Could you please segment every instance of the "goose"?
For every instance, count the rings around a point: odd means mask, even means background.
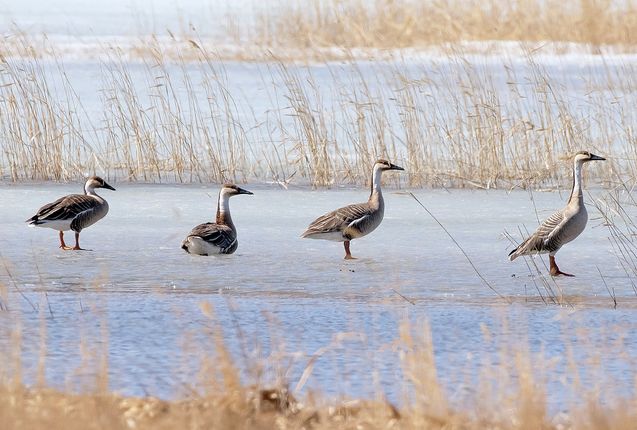
[[[575,275],[562,272],[556,264],[555,255],[563,245],[577,238],[584,231],[588,218],[587,211],[584,203],[582,189],[582,168],[585,163],[591,161],[602,161],[606,159],[586,151],[579,151],[573,158],[573,187],[566,207],[556,212],[543,222],[531,236],[525,240],[508,255],[511,261],[522,255],[549,253],[550,275],[555,276],[562,275],[571,277]]]
[[[94,224],[108,214],[109,206],[106,200],[96,194],[95,189],[104,188],[111,190],[116,190],[98,176],[91,176],[86,182],[84,188],[85,195],[77,194],[68,195],[59,199],[40,208],[34,216],[25,221],[31,227],[45,227],[59,230],[60,248],[64,250],[84,250],[80,247],[79,240],[80,231]],[[65,244],[64,237],[64,231],[73,230],[75,234],[75,247],[70,247]]]
[[[395,170],[404,170],[403,168],[393,164],[386,160],[380,159],[375,162],[372,171],[372,178],[371,191],[368,201],[364,203],[354,204],[337,209],[318,218],[310,224],[308,228],[300,235],[304,238],[319,239],[343,242],[345,251],[345,259],[354,259],[350,251],[350,241],[369,234],[379,226],[383,218],[384,212],[384,202],[381,190],[381,176],[384,171]]]
[[[249,191],[241,188],[233,184],[224,184],[219,193],[217,210],[215,223],[207,223],[201,224],[192,229],[192,230],[183,242],[181,248],[191,254],[204,255],[206,256],[216,254],[231,254],[235,252],[238,246],[237,235],[237,231],[231,217],[229,205],[229,201],[230,197],[241,194],[254,195]]]

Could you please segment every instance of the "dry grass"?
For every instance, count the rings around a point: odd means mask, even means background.
[[[186,48],[196,44],[225,59],[242,60],[264,60],[273,52],[280,58],[308,60],[312,59],[341,58],[349,53],[374,58],[389,50],[412,48],[418,50],[478,42],[474,49],[482,50],[493,42],[516,41],[553,44],[556,50],[570,50],[574,43],[596,53],[610,50],[616,52],[635,52],[637,34],[633,31],[637,23],[637,3],[633,0],[579,0],[567,2],[556,0],[352,0],[269,0],[267,6],[259,5],[250,10],[242,9],[238,16],[228,12],[219,18],[217,35],[202,38],[193,25],[162,29],[159,35],[144,35],[138,40],[129,40],[123,43],[127,58],[154,56],[148,45],[159,36],[170,58],[198,58]],[[24,35],[15,29],[16,35],[2,36],[1,56],[18,52],[26,57],[52,54],[46,35],[26,50],[23,42]],[[73,45],[72,51],[83,50],[83,55],[94,56],[96,51],[110,48],[99,44],[83,48]],[[174,22],[181,23],[189,21],[188,10],[184,10]]]
[[[457,0],[447,1],[425,0],[312,0],[308,1],[285,1],[266,9],[256,18],[254,27],[244,31],[252,43],[279,48],[310,49],[333,47],[356,48],[389,48],[426,47],[438,44],[465,41],[540,41],[571,42],[598,45],[615,45],[635,48],[637,35],[633,30],[637,24],[637,5],[634,1],[584,0],[569,2],[554,0]]]
[[[101,71],[99,77],[100,104],[86,108],[76,82],[70,82],[60,55],[53,44],[16,31],[0,48],[0,178],[13,180],[73,180],[97,173],[133,181],[216,182],[272,181],[286,187],[292,182],[321,186],[368,183],[370,164],[380,156],[405,166],[408,186],[449,186],[491,188],[513,188],[533,185],[554,187],[569,183],[569,166],[563,159],[577,150],[588,149],[613,158],[588,174],[590,179],[606,183],[616,175],[633,176],[636,158],[633,105],[635,62],[607,65],[587,75],[576,100],[564,82],[550,75],[537,60],[535,51],[523,45],[524,76],[512,63],[521,59],[501,59],[506,81],[496,81],[492,69],[468,58],[456,42],[488,40],[555,41],[636,46],[637,5],[630,1],[583,0],[577,3],[550,1],[454,1],[450,2],[395,0],[315,0],[308,2],[283,2],[266,10],[249,25],[233,27],[232,33],[241,49],[230,57],[242,59],[268,59],[254,75],[254,87],[238,88],[228,77],[230,63],[221,62],[216,45],[193,34],[171,35],[168,40],[151,36],[134,46],[99,46]],[[372,65],[356,61],[350,48],[391,48],[418,47],[447,42],[445,54],[419,68],[411,61]],[[313,49],[344,47],[344,64],[328,63],[305,67],[284,61],[290,58],[314,58]],[[252,93],[256,87],[266,88],[267,95],[255,102]]]
[[[632,195],[635,187],[634,180],[626,181],[618,177],[615,185],[601,198],[593,202],[599,215],[598,222],[608,230],[608,238],[613,253],[617,260],[618,266],[626,275],[631,284],[633,291],[637,296],[637,286],[633,280],[637,274],[637,226],[632,214],[637,206],[637,202]],[[616,301],[614,291],[609,290],[609,294]]]
[[[298,410],[285,402],[279,403],[279,392],[272,390],[256,392],[245,389],[232,393],[174,402],[163,401],[155,398],[127,398],[113,394],[76,395],[45,389],[12,388],[0,387],[0,421],[5,429],[113,429],[281,429],[385,429],[389,428],[408,429],[472,429],[497,428],[534,430],[539,429],[632,429],[637,418],[634,412],[634,403],[628,402],[612,406],[591,405],[580,410],[573,420],[556,423],[546,417],[545,409],[541,404],[542,393],[531,387],[522,388],[515,410],[495,413],[493,418],[488,416],[490,411],[479,411],[476,418],[473,411],[464,414],[447,410],[433,411],[431,407],[397,410],[390,404],[374,401],[350,401],[322,407],[303,407]]]
[[[65,79],[65,73],[60,67],[56,70],[65,82],[64,98],[58,100],[54,95],[55,91],[51,86],[44,69],[37,58],[15,63],[6,61],[0,56],[3,87],[0,93],[0,133],[3,137],[2,150],[4,157],[0,172],[14,181],[26,178],[58,180],[65,179],[84,166],[89,166],[92,155],[97,156],[81,131],[80,122],[76,106],[81,105]]]
[[[20,335],[14,333],[13,352],[4,354],[0,387],[0,425],[5,429],[158,429],[171,428],[194,429],[287,429],[291,428],[318,429],[388,429],[481,429],[485,428],[540,429],[576,428],[581,429],[631,429],[637,417],[637,398],[614,397],[605,391],[602,382],[587,388],[580,385],[576,362],[568,366],[564,380],[571,381],[579,403],[561,406],[562,413],[552,417],[547,405],[546,369],[554,365],[540,354],[530,353],[526,348],[500,344],[496,364],[483,361],[479,382],[473,389],[464,407],[454,406],[438,378],[431,333],[428,325],[416,326],[404,322],[401,327],[399,337],[394,342],[404,377],[405,403],[399,407],[382,399],[382,395],[376,400],[329,400],[310,393],[300,398],[285,387],[271,388],[241,382],[240,371],[218,335],[212,335],[216,353],[204,358],[201,371],[202,383],[198,391],[186,399],[167,401],[151,397],[135,398],[118,395],[108,391],[108,367],[103,364],[107,347],[92,357],[97,369],[93,388],[85,386],[82,392],[58,391],[45,387],[41,381],[36,387],[22,384],[23,371],[20,367]],[[594,372],[604,359],[604,352],[594,352],[586,372]],[[45,348],[40,348],[40,366],[44,366]],[[580,347],[587,342],[583,334],[577,341]]]
[[[481,326],[483,348],[478,356],[467,352],[466,367],[454,369],[454,387],[444,380],[450,373],[442,369],[431,327],[426,322],[415,323],[408,318],[399,323],[396,338],[383,340],[380,351],[367,351],[365,342],[355,341],[356,348],[345,348],[344,339],[358,338],[354,332],[335,333],[331,342],[311,354],[277,347],[277,326],[270,327],[271,351],[265,356],[242,350],[246,344],[258,349],[259,342],[249,340],[238,325],[217,320],[213,306],[205,302],[199,305],[206,319],[184,335],[185,363],[194,367],[185,372],[194,379],[185,382],[187,395],[166,400],[153,397],[127,397],[109,390],[109,345],[108,318],[101,306],[88,306],[83,312],[96,323],[94,328],[63,340],[76,343],[81,355],[80,368],[61,378],[59,370],[47,376],[47,356],[59,353],[48,349],[47,319],[55,317],[48,312],[46,293],[40,293],[41,303],[25,311],[18,310],[24,298],[1,285],[0,328],[3,340],[0,344],[0,428],[9,430],[102,429],[412,429],[632,429],[637,418],[637,394],[634,377],[637,363],[630,353],[631,326],[620,322],[603,327],[573,325],[569,313],[556,315],[566,316],[563,336],[549,353],[525,340],[523,334],[514,341],[497,333],[514,333],[504,317],[492,333],[486,324]],[[372,399],[329,398],[312,390],[314,372],[321,373],[321,378],[340,379],[339,370],[320,358],[326,358],[332,350],[341,362],[378,352],[395,354],[394,385],[387,388],[377,381],[376,394]],[[39,334],[27,338],[22,335],[22,318],[36,318],[39,311]],[[242,348],[231,352],[224,340],[229,337],[241,339]],[[178,360],[167,358],[166,365],[174,367],[167,375],[177,375]],[[397,401],[392,403],[385,398],[385,390],[392,392]],[[190,345],[187,339],[198,330],[196,345]],[[48,381],[67,388],[57,390],[46,385]],[[177,387],[170,379],[164,376],[161,383]],[[193,320],[191,312],[176,316]],[[166,356],[179,357],[173,349]],[[370,366],[369,373],[383,371]],[[624,378],[617,381],[618,371]],[[84,325],[84,318],[75,322]],[[559,393],[551,392],[557,385]]]
[[[329,64],[319,69],[278,62],[260,65],[254,86],[267,89],[255,107],[250,88],[237,87],[228,77],[230,64],[211,60],[212,54],[197,44],[189,47],[189,59],[170,59],[159,42],[148,45],[148,54],[142,61],[126,62],[118,50],[112,50],[99,71],[100,101],[88,109],[61,61],[32,58],[0,57],[0,176],[11,181],[80,179],[93,172],[126,180],[176,182],[271,181],[287,186],[291,181],[316,186],[368,183],[370,166],[377,157],[386,157],[405,167],[408,186],[452,186],[490,188],[566,185],[570,182],[570,167],[564,158],[583,147],[612,158],[588,173],[588,178],[604,183],[617,174],[631,176],[635,170],[634,119],[631,92],[635,87],[633,62],[606,68],[586,78],[585,91],[575,104],[566,86],[549,75],[531,51],[526,54],[524,76],[505,63],[506,83],[495,81],[490,69],[455,53],[420,68],[412,63],[364,64],[352,60],[344,64]]]

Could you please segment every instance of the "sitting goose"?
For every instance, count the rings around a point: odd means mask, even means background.
[[[381,190],[381,180],[382,172],[389,170],[404,170],[403,168],[393,164],[386,160],[380,159],[374,163],[372,178],[371,193],[366,203],[354,204],[343,207],[324,215],[313,221],[302,235],[303,238],[321,239],[344,242],[345,254],[345,259],[354,259],[350,252],[350,241],[369,234],[379,226],[383,218],[384,212],[384,202]]]
[[[561,275],[568,276],[575,276],[560,271],[555,261],[555,255],[562,246],[578,237],[583,231],[586,225],[588,217],[586,208],[583,200],[582,185],[582,168],[583,164],[590,161],[605,160],[604,158],[585,151],[581,151],[574,155],[573,164],[573,187],[566,207],[556,212],[543,222],[534,233],[510,253],[509,257],[511,261],[522,255],[549,253],[550,269],[550,275],[555,276]]]
[[[85,195],[75,194],[66,196],[40,208],[36,215],[25,221],[29,226],[48,227],[59,231],[60,247],[64,250],[82,250],[79,244],[79,234],[83,229],[92,225],[104,217],[108,212],[109,206],[105,199],[96,194],[95,188],[115,189],[98,176],[92,176],[86,182],[84,187]],[[75,234],[75,246],[71,248],[65,244],[63,231],[73,230]]]
[[[181,248],[187,252],[193,254],[203,255],[222,254],[231,254],[235,252],[238,246],[237,235],[237,231],[232,221],[229,206],[229,200],[231,196],[242,194],[254,194],[233,184],[224,184],[219,194],[217,211],[216,216],[216,223],[206,223],[198,225],[193,229],[182,243]]]

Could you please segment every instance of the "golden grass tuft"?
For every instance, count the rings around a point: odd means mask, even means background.
[[[637,5],[634,1],[584,0],[569,2],[554,0],[456,0],[448,1],[426,0],[328,0],[286,1],[266,8],[256,17],[254,28],[245,30],[253,43],[268,46],[304,49],[333,47],[354,48],[393,48],[420,47],[464,41],[545,41],[582,43],[594,46],[615,45],[635,48],[637,36],[633,30],[637,24]]]
[[[508,188],[535,186],[568,187],[570,168],[560,158],[583,148],[614,157],[587,173],[588,178],[607,184],[618,174],[632,176],[637,158],[633,134],[634,62],[613,63],[586,74],[576,101],[565,83],[546,72],[532,47],[520,44],[521,57],[501,59],[506,82],[496,82],[491,69],[467,58],[461,42],[490,40],[549,41],[637,46],[637,6],[631,1],[584,0],[574,3],[549,0],[420,2],[407,0],[313,0],[308,3],[286,1],[262,11],[252,24],[234,28],[238,49],[230,58],[267,60],[254,75],[254,87],[265,88],[262,103],[255,105],[251,88],[237,88],[228,77],[229,67],[212,42],[193,34],[171,35],[169,41],[153,35],[130,47],[99,46],[99,104],[87,109],[75,83],[69,80],[61,55],[51,42],[17,31],[0,49],[0,179],[73,181],[94,173],[136,182],[273,182],[286,187],[293,182],[319,187],[368,183],[370,164],[378,157],[386,157],[407,168],[402,180],[410,186]],[[354,48],[415,48],[449,42],[438,58],[417,70],[416,60],[370,65],[357,61]],[[288,58],[317,59],[312,50],[340,48],[342,64],[320,62],[317,68],[288,62]],[[524,61],[523,77],[511,62]],[[316,78],[316,70],[327,71]]]
[[[586,172],[589,179],[607,183],[617,174],[630,175],[635,169],[635,145],[631,145],[632,99],[611,96],[634,88],[632,63],[603,69],[588,82],[584,105],[572,105],[568,89],[551,77],[530,51],[525,54],[525,76],[517,76],[514,68],[502,64],[507,74],[507,85],[495,82],[488,69],[466,60],[461,53],[450,54],[441,62],[407,75],[401,62],[363,68],[355,59],[340,65],[330,64],[320,79],[314,77],[314,69],[278,61],[261,67],[256,84],[268,89],[260,108],[253,107],[249,89],[238,88],[229,82],[227,64],[209,59],[212,54],[201,47],[192,47],[199,61],[168,58],[161,44],[157,41],[149,46],[151,55],[140,62],[129,63],[114,49],[100,70],[100,99],[89,113],[60,60],[45,67],[39,59],[0,57],[0,176],[10,180],[79,180],[92,173],[133,181],[154,182],[272,182],[287,186],[293,181],[302,185],[368,184],[372,161],[383,156],[407,168],[405,173],[394,178],[413,187],[426,186],[496,188],[539,186],[569,186],[571,166],[561,158],[583,148],[613,158]]]
[[[565,402],[557,414],[549,412],[546,371],[555,365],[555,358],[548,360],[541,353],[532,353],[523,345],[498,344],[490,341],[490,332],[483,327],[485,342],[492,342],[497,359],[480,358],[480,374],[469,377],[477,382],[463,401],[453,400],[439,379],[430,326],[403,322],[400,327],[398,338],[391,342],[399,358],[396,364],[401,367],[402,379],[399,383],[404,395],[401,405],[390,404],[380,393],[375,400],[355,399],[327,399],[310,390],[304,394],[292,393],[284,383],[269,387],[263,383],[250,384],[242,380],[236,362],[224,344],[220,326],[215,322],[206,329],[215,346],[214,353],[202,356],[200,376],[203,383],[184,399],[164,400],[149,396],[141,398],[123,396],[109,391],[103,383],[108,380],[108,369],[100,355],[108,355],[107,348],[92,356],[96,370],[94,387],[86,386],[80,391],[51,389],[40,383],[33,387],[21,382],[25,372],[19,367],[19,353],[13,365],[7,365],[7,356],[3,354],[0,385],[0,427],[11,430],[66,429],[269,429],[388,429],[477,429],[490,428],[523,429],[632,429],[637,418],[637,396],[618,396],[600,379],[591,387],[582,386],[578,371],[583,363],[569,363],[563,378],[576,395],[577,403]],[[613,354],[618,345],[606,351],[591,350],[592,356],[586,362],[586,372],[598,373],[603,365],[605,354]],[[580,349],[587,344],[585,333],[580,333],[572,345]],[[210,304],[203,304],[202,311],[214,322],[214,313]],[[11,344],[13,350],[19,351],[23,340],[16,334]],[[565,361],[573,354],[568,346]],[[281,363],[267,363],[276,368]],[[40,349],[40,354],[46,355],[46,350]]]

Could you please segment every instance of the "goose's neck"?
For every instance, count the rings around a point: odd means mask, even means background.
[[[222,225],[226,225],[234,229],[234,225],[231,217],[229,203],[230,195],[225,193],[223,191],[219,193],[218,204],[216,218],[216,223]]]
[[[371,190],[369,198],[369,202],[373,204],[378,206],[383,204],[383,200],[381,188],[382,169],[378,168],[374,168],[372,175],[372,179]]]
[[[87,195],[95,197],[99,197],[95,191],[95,189],[94,187],[89,185],[85,185],[85,190],[84,188],[85,194],[86,195]]]
[[[579,162],[575,162],[573,168],[573,184],[572,191],[569,198],[568,205],[579,205],[583,204],[582,179],[582,171],[583,163]]]

